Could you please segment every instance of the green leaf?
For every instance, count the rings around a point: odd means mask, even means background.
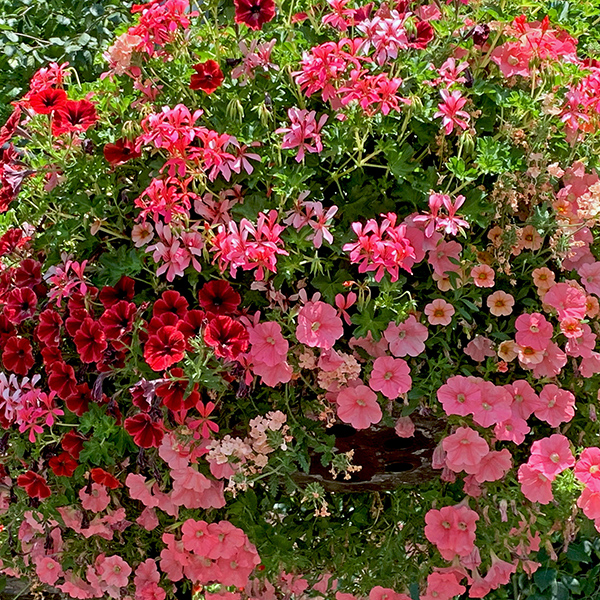
[[[547,568],[539,568],[535,573],[533,577],[534,581],[538,588],[542,591],[546,590],[549,587],[556,582],[556,577],[557,573],[555,569]]]

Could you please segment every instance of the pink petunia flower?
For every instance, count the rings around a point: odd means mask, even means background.
[[[554,434],[550,436],[533,442],[531,449],[531,455],[527,464],[532,468],[540,472],[552,481],[559,474],[566,469],[575,466],[575,460],[570,449],[570,442],[564,435],[558,434]]]
[[[310,301],[305,304],[300,310],[298,314],[298,325],[296,329],[296,336],[299,342],[311,347],[318,347],[326,350],[332,348],[336,340],[340,338],[343,334],[343,321],[337,316],[337,312],[333,306],[321,301],[314,302]]]
[[[540,408],[540,401],[538,396],[528,382],[524,380],[518,380],[510,384],[505,385],[505,389],[510,393],[513,399],[511,406],[512,412],[523,419],[528,419],[533,414],[536,409]]]
[[[553,427],[558,427],[561,423],[570,421],[574,416],[575,397],[570,391],[558,388],[555,384],[546,384],[539,395],[540,405],[534,412],[535,416],[539,419],[548,423]]]
[[[272,367],[282,362],[287,356],[289,345],[281,333],[281,326],[275,322],[267,322],[265,323],[260,323],[252,327],[248,328],[249,338],[251,349],[250,353],[253,359]]]
[[[550,342],[553,334],[553,327],[541,313],[532,313],[530,314],[523,314],[518,317],[515,323],[517,331],[515,338],[516,343],[523,347],[530,347],[536,350],[544,350]]]
[[[474,380],[460,375],[456,375],[448,379],[446,383],[439,388],[437,392],[437,397],[447,415],[453,415],[466,416],[472,413],[474,408],[481,400],[481,389],[479,383]]]
[[[496,481],[500,479],[511,469],[512,465],[511,455],[509,450],[505,448],[499,451],[491,451],[482,458],[477,470],[474,474],[475,479],[480,483]]]
[[[365,385],[358,385],[355,387],[347,387],[342,389],[337,396],[337,412],[338,416],[344,423],[348,423],[357,429],[366,429],[372,424],[379,423],[382,417],[382,412],[377,400],[377,396],[370,388]]]
[[[455,555],[468,556],[474,548],[476,525],[479,515],[474,511],[465,506],[449,506],[439,509],[430,509],[425,516],[426,525],[424,529],[425,535],[429,541],[435,545],[446,560],[452,560]]]
[[[459,427],[456,432],[443,439],[442,444],[443,448],[446,452],[446,465],[453,471],[457,473],[464,471],[470,474],[476,473],[483,457],[487,455],[489,451],[489,447],[486,441],[474,430],[469,427]]]
[[[496,356],[492,340],[484,336],[478,335],[470,341],[464,349],[464,352],[473,360],[477,362],[483,362],[488,357]]]
[[[581,508],[584,513],[588,518],[596,520],[600,518],[600,491],[593,490],[589,487],[585,487],[577,501],[577,506]]]
[[[58,562],[49,556],[43,556],[45,557],[38,558],[36,562],[36,574],[41,582],[50,585],[54,585],[58,579],[64,575],[64,573],[59,562]]]
[[[483,427],[489,427],[497,423],[509,419],[512,415],[511,405],[512,403],[512,397],[506,389],[502,386],[497,386],[491,382],[485,381],[480,382],[481,394],[481,400],[473,405],[473,418],[474,422]]]
[[[542,473],[534,469],[527,464],[523,464],[519,467],[518,474],[518,480],[521,485],[521,490],[525,497],[532,502],[538,502],[541,504],[547,504],[551,502],[553,498],[552,487],[552,481]]]
[[[589,447],[584,450],[580,456],[574,468],[575,477],[590,489],[595,492],[600,492],[600,448],[596,447]]]
[[[128,585],[128,578],[132,571],[128,563],[118,555],[114,555],[107,557],[100,555],[96,561],[96,568],[98,572],[98,576],[101,583],[114,588],[120,588]]]
[[[408,392],[412,385],[412,380],[410,376],[410,369],[406,361],[400,358],[386,357],[379,357],[374,361],[373,368],[369,382],[369,386],[375,391],[379,391],[385,396],[390,399],[398,398],[401,394]]]
[[[420,596],[421,600],[449,600],[466,592],[466,587],[460,584],[456,576],[452,573],[446,573],[434,572],[427,576],[427,587],[425,593]]]
[[[450,324],[455,311],[454,307],[449,303],[442,299],[437,299],[425,306],[424,311],[427,316],[428,320],[431,325],[440,325],[445,326]]]
[[[581,320],[585,318],[587,301],[585,293],[578,289],[566,283],[557,283],[549,289],[544,296],[543,303],[557,309],[559,321],[569,317]]]
[[[87,486],[83,488],[79,491],[79,496],[84,509],[97,513],[102,511],[107,508],[107,507],[110,502],[110,497],[107,492],[105,486],[97,483],[92,483],[89,493],[87,490]]]
[[[405,321],[397,325],[390,323],[384,332],[384,337],[389,343],[389,349],[392,354],[397,357],[404,357],[408,355],[415,357],[422,353],[425,349],[425,342],[428,337],[428,330],[426,326],[418,322],[414,315],[410,315]]]

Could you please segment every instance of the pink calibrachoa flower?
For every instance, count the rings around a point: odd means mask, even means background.
[[[366,429],[372,424],[379,423],[382,417],[382,413],[381,408],[378,403],[376,394],[367,386],[361,384],[354,387],[347,387],[342,389],[337,396],[337,412],[338,416],[344,423],[348,423],[357,429]]]
[[[110,502],[110,497],[107,492],[105,486],[97,483],[92,483],[89,493],[86,486],[79,491],[79,496],[84,509],[97,513],[106,509]]]
[[[443,439],[442,446],[446,453],[446,465],[453,471],[458,473],[463,470],[469,474],[473,474],[477,472],[480,462],[489,453],[489,447],[487,443],[476,431],[469,427],[459,427],[455,432]]]
[[[564,435],[558,434],[554,434],[550,436],[533,442],[531,449],[531,455],[527,464],[532,468],[540,472],[552,481],[559,474],[566,469],[575,466],[575,461],[570,448],[570,442]]]
[[[443,102],[438,105],[438,111],[434,114],[434,118],[442,117],[442,123],[446,135],[450,135],[456,126],[462,129],[467,129],[470,116],[468,112],[461,110],[467,102],[467,98],[464,98],[459,90],[455,90],[450,93],[448,90],[441,90],[441,94]]]
[[[383,334],[385,338],[389,343],[389,349],[392,354],[397,357],[404,357],[408,355],[415,357],[422,353],[425,349],[425,342],[428,337],[428,330],[426,326],[418,322],[414,315],[410,315],[405,321],[397,325],[391,322],[386,329]]]
[[[494,285],[495,272],[492,268],[485,264],[481,264],[476,266],[471,269],[470,275],[476,287],[493,287]]]
[[[557,283],[549,289],[544,296],[543,303],[557,309],[559,321],[569,317],[581,320],[585,318],[587,301],[585,293],[578,289],[566,283]]]
[[[453,415],[466,416],[472,413],[475,407],[481,403],[481,388],[478,382],[471,378],[458,375],[450,378],[437,390],[437,397],[447,415]]]
[[[552,480],[547,477],[542,473],[532,468],[527,464],[523,464],[519,467],[518,474],[518,480],[521,485],[521,490],[525,497],[532,502],[538,502],[541,504],[547,504],[551,502],[553,498],[552,487]]]
[[[333,347],[335,343],[343,334],[343,322],[337,315],[335,308],[325,302],[319,301],[316,302],[308,301],[300,310],[298,314],[298,325],[296,329],[296,336],[299,342],[311,347],[318,347],[327,350]]]
[[[487,297],[486,303],[492,315],[497,316],[509,316],[512,312],[514,304],[514,297],[510,294],[499,290]]]
[[[516,319],[515,326],[517,330],[515,337],[516,343],[523,347],[530,347],[536,350],[544,350],[550,342],[553,334],[553,327],[542,314],[538,313],[526,314],[521,315]]]
[[[402,394],[408,392],[412,385],[412,380],[410,376],[410,369],[407,362],[403,359],[390,357],[378,357],[373,364],[373,370],[369,382],[369,386],[375,391],[379,391],[385,396],[390,399],[396,399]]]
[[[446,326],[450,324],[455,311],[454,307],[449,303],[442,299],[436,299],[425,306],[424,311],[427,316],[428,320],[431,325],[439,325]]]
[[[574,468],[575,477],[590,489],[595,492],[600,492],[600,448],[596,447],[588,447],[582,452]]]
[[[539,395],[540,405],[534,412],[536,417],[548,423],[553,427],[558,427],[561,423],[568,422],[574,417],[575,412],[574,408],[575,404],[575,397],[570,391],[558,388],[555,384],[546,384]]]
[[[285,133],[281,146],[282,149],[288,149],[299,148],[296,158],[296,162],[301,162],[305,156],[305,152],[314,153],[320,153],[323,149],[320,131],[328,118],[327,114],[322,115],[317,123],[316,118],[316,112],[304,109],[290,108],[288,111],[288,116],[290,120],[290,126],[277,129],[274,133]]]
[[[447,506],[440,509],[430,509],[425,516],[426,525],[424,529],[426,538],[437,547],[444,559],[451,560],[457,555],[463,557],[467,556],[473,551],[476,534],[476,522],[479,518],[479,514],[465,506]]]

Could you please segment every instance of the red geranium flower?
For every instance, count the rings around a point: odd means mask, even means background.
[[[164,434],[164,429],[162,421],[155,421],[146,413],[138,413],[137,415],[126,418],[124,425],[125,429],[133,438],[135,443],[142,448],[158,447],[162,441]]]
[[[155,302],[153,308],[153,317],[160,317],[166,313],[173,313],[180,319],[185,317],[189,304],[187,300],[176,291],[172,290],[168,290],[163,293],[160,299]]]
[[[92,319],[88,317],[84,321],[74,337],[74,341],[81,359],[85,363],[92,363],[100,361],[108,345],[105,338],[105,335],[100,325]]]
[[[89,404],[92,399],[91,396],[91,391],[88,384],[85,382],[76,386],[75,393],[66,398],[65,402],[68,409],[79,417],[89,410]]]
[[[75,376],[74,369],[69,365],[63,362],[54,362],[50,368],[50,373],[48,377],[48,384],[51,390],[56,392],[59,397],[64,400],[73,395],[77,392],[77,382]]]
[[[90,473],[93,481],[97,483],[105,486],[111,489],[117,489],[123,485],[111,474],[104,470],[100,468],[93,468]]]
[[[275,4],[274,0],[234,0],[235,12],[235,22],[239,24],[245,24],[253,30],[257,30],[261,29],[263,24],[272,20],[275,15]]]
[[[68,100],[61,106],[59,106],[54,115],[52,126],[53,135],[60,135],[64,133],[79,132],[84,132],[96,123],[98,119],[95,107],[92,103],[87,100]]]
[[[103,153],[106,160],[113,165],[121,165],[132,159],[138,158],[142,155],[141,150],[136,150],[135,141],[122,138],[113,143],[109,143],[104,146]]]
[[[67,95],[64,90],[51,87],[49,87],[37,93],[33,94],[29,97],[29,103],[32,110],[38,114],[49,114],[65,104],[67,100]]]
[[[17,479],[18,486],[24,488],[28,495],[33,498],[45,499],[51,495],[51,491],[47,484],[46,480],[41,476],[29,470],[27,473],[20,475]]]
[[[217,62],[213,60],[209,60],[192,66],[197,73],[191,76],[190,89],[195,90],[201,89],[208,94],[211,94],[220,87],[224,79],[224,76]]]
[[[71,456],[78,461],[80,453],[83,449],[83,443],[86,439],[81,435],[74,431],[70,431],[64,435],[61,441],[61,447]]]
[[[5,368],[19,375],[25,376],[34,364],[32,352],[32,347],[28,339],[12,336],[6,343],[2,355],[2,361]]]
[[[12,289],[7,295],[5,303],[4,314],[13,324],[18,324],[34,315],[37,304],[37,296],[30,288],[26,287]]]
[[[52,309],[48,309],[39,314],[39,322],[35,330],[37,338],[39,341],[47,346],[56,347],[60,344],[60,330],[62,323],[62,319],[58,313]]]
[[[225,315],[216,315],[211,320],[204,333],[204,340],[207,345],[213,348],[216,355],[223,358],[234,360],[248,348],[249,335],[247,331],[240,323]]]
[[[231,314],[236,311],[241,301],[240,295],[231,286],[226,280],[213,280],[203,285],[198,295],[200,305],[209,313],[214,314]]]
[[[59,455],[51,458],[50,459],[48,464],[56,476],[71,477],[75,471],[78,465],[77,461],[67,452],[64,452]]]
[[[179,361],[184,357],[186,344],[183,334],[173,326],[165,326],[149,338],[145,345],[144,352],[144,357],[148,365],[155,371],[161,371],[166,369]]]
[[[103,287],[99,294],[99,298],[105,309],[109,309],[120,301],[124,300],[131,301],[133,300],[135,293],[135,284],[134,280],[126,276],[122,276],[115,286],[107,286]]]

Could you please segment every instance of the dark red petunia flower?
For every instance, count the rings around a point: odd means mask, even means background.
[[[15,286],[33,288],[37,285],[42,282],[42,277],[41,272],[42,266],[40,262],[33,259],[24,259],[15,272],[14,277]]]
[[[18,228],[9,228],[0,238],[0,256],[4,256],[26,245],[32,238],[24,235],[22,230]]]
[[[416,31],[408,35],[409,47],[419,49],[425,49],[434,37],[434,29],[428,21],[419,21],[416,25]]]
[[[100,318],[99,322],[103,329],[106,339],[111,340],[116,340],[120,339],[132,330],[133,326],[133,322],[137,309],[135,304],[125,300],[121,300],[106,310]]]
[[[38,340],[46,346],[57,347],[60,342],[60,329],[62,325],[62,319],[58,313],[52,309],[47,309],[39,314],[39,322],[35,330],[36,335]]]
[[[122,484],[111,474],[101,468],[93,468],[90,473],[93,481],[99,484],[104,485],[108,488],[113,490],[122,487]]]
[[[99,294],[99,298],[105,309],[108,309],[119,302],[125,300],[131,302],[135,295],[135,284],[134,280],[127,276],[122,276],[115,286],[107,286],[103,287]]]
[[[260,30],[264,24],[272,20],[275,15],[275,4],[274,0],[234,0],[235,12],[235,22],[239,24],[245,24],[253,30]]]
[[[207,321],[207,316],[203,311],[194,309],[187,312],[185,318],[179,321],[176,326],[183,334],[186,340],[186,347],[188,350],[192,350],[192,346],[189,342],[190,338],[194,338],[200,335],[203,327]]]
[[[150,322],[147,326],[148,337],[155,335],[159,332],[158,331],[164,327],[169,326],[176,327],[180,323],[180,319],[176,315],[172,313],[165,313],[158,317],[153,317]]]
[[[28,471],[27,473],[20,475],[17,479],[18,486],[24,488],[28,495],[33,498],[45,499],[51,495],[51,491],[45,479],[38,474],[32,471]]]
[[[48,378],[48,384],[51,390],[56,392],[59,397],[64,400],[77,393],[77,382],[75,376],[74,369],[69,365],[63,362],[55,362],[50,367],[50,372]]]
[[[179,361],[184,357],[186,344],[183,334],[174,326],[165,326],[158,330],[156,334],[150,336],[144,347],[144,357],[148,365],[155,371],[163,371]]]
[[[76,460],[78,460],[80,454],[83,449],[83,443],[87,439],[80,434],[74,431],[70,431],[64,435],[61,441],[61,447],[71,456]]]
[[[7,340],[15,334],[15,329],[14,325],[10,322],[8,318],[2,314],[0,317],[0,343],[3,347]]]
[[[7,120],[5,124],[0,129],[0,146],[2,146],[12,138],[20,122],[21,115],[22,109],[20,105],[16,105],[13,109],[13,111],[10,116]]]
[[[53,135],[60,135],[64,133],[79,132],[84,132],[95,124],[98,119],[94,104],[85,99],[83,100],[68,100],[55,111],[52,126]]]
[[[248,346],[249,335],[247,331],[240,323],[225,315],[216,315],[210,321],[204,333],[204,340],[207,345],[213,348],[217,356],[231,360],[235,360],[239,355],[247,350]]]
[[[169,381],[158,386],[155,393],[162,399],[163,405],[175,412],[182,410],[188,410],[194,406],[197,400],[197,393],[194,394],[197,385],[194,386],[194,390],[186,397],[186,392],[189,382],[184,376],[184,371],[179,368],[173,368],[170,372]]]
[[[116,166],[121,165],[130,160],[138,158],[142,155],[141,150],[136,150],[136,145],[134,141],[122,138],[113,143],[109,143],[104,146],[103,153],[106,160],[111,164]]]
[[[37,296],[30,288],[24,287],[12,289],[6,296],[4,311],[4,315],[14,324],[18,324],[34,315],[37,305]]]
[[[58,346],[51,347],[50,345],[45,347],[41,348],[41,352],[43,363],[46,369],[50,369],[52,365],[58,362],[64,362],[62,354]]]
[[[64,90],[51,87],[47,87],[39,92],[31,95],[29,98],[29,105],[34,112],[38,114],[49,114],[65,104],[68,100],[66,92]]]
[[[193,65],[193,69],[197,72],[191,76],[190,89],[195,90],[201,90],[208,94],[211,94],[223,84],[224,76],[218,63],[213,60],[208,60],[205,62]]]
[[[146,413],[138,413],[136,416],[129,417],[125,420],[124,427],[127,432],[133,437],[135,444],[143,448],[158,447],[161,443],[164,436],[164,427],[162,421],[155,421]]]
[[[87,363],[95,363],[102,359],[103,354],[108,346],[103,329],[100,324],[88,317],[83,322],[73,339],[82,362]]]
[[[214,314],[233,314],[237,309],[241,301],[239,293],[235,291],[227,281],[223,280],[213,280],[203,285],[198,294],[199,302],[202,307],[209,313]]]
[[[32,347],[28,339],[13,336],[5,344],[2,354],[2,361],[5,368],[19,375],[25,376],[31,368],[35,362],[32,353]]]
[[[163,293],[160,299],[155,302],[153,308],[153,317],[160,317],[166,313],[173,313],[180,319],[184,318],[189,305],[188,301],[176,291],[172,290],[168,290]]]
[[[92,400],[91,391],[88,384],[84,382],[84,383],[77,385],[75,393],[67,397],[65,401],[67,408],[78,416],[82,416],[89,408],[89,404]]]
[[[121,369],[125,366],[126,354],[124,351],[110,347],[104,352],[102,359],[98,361],[96,367],[99,373],[106,373],[117,369]]]
[[[51,458],[48,463],[50,467],[56,476],[71,477],[75,471],[79,463],[67,452],[64,452],[59,455]]]

